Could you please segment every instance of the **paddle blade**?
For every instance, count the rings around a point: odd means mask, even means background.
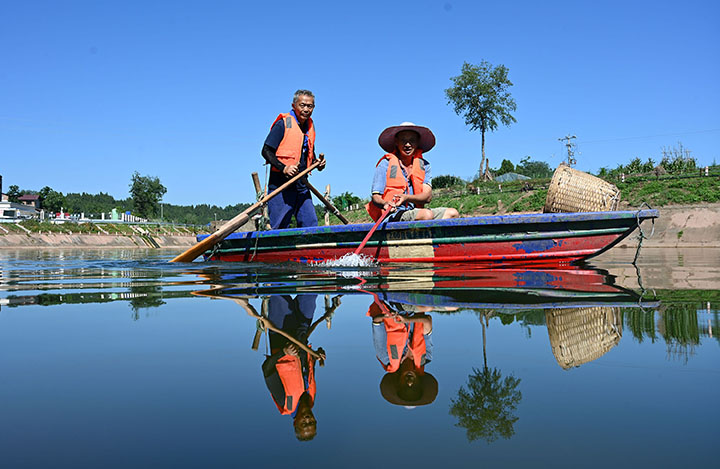
[[[212,248],[215,244],[219,243],[237,228],[245,223],[255,211],[257,211],[262,206],[258,203],[237,216],[221,227],[221,229],[212,234],[173,259],[169,262],[191,262],[206,251]]]
[[[172,259],[170,262],[192,262],[196,258],[215,245],[218,241],[211,235],[204,239],[204,240],[193,246],[181,254]]]

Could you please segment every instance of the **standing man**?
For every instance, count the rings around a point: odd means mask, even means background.
[[[315,102],[313,93],[308,90],[297,90],[294,95],[291,112],[281,114],[276,118],[266,139],[262,151],[262,155],[271,168],[267,192],[273,191],[291,178],[311,166],[315,157],[315,128],[311,116],[314,110]],[[298,227],[317,226],[317,218],[309,189],[302,179],[287,188],[282,193],[268,201],[270,224],[273,229],[287,228],[294,215]],[[323,171],[325,165],[324,159],[317,170]]]
[[[366,208],[370,216],[377,221],[383,211],[390,207],[394,213],[390,217],[390,221],[407,221],[455,218],[459,216],[457,209],[441,207],[430,209],[424,208],[425,204],[429,203],[432,197],[431,179],[429,162],[423,158],[423,153],[431,150],[435,144],[435,137],[430,129],[407,122],[388,128],[379,135],[378,143],[387,152],[377,164],[372,187],[372,197]]]

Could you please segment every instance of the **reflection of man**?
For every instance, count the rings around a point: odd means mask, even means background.
[[[297,344],[280,334],[269,332],[271,354],[264,362],[262,366],[266,384],[279,411],[284,415],[292,415],[296,436],[301,441],[310,440],[316,436],[316,420],[312,412],[316,390],[316,386],[314,373],[316,358]],[[306,295],[298,295],[293,299],[289,295],[273,296],[269,300],[269,311],[268,318],[272,324],[306,346],[316,305],[317,294]]]
[[[433,345],[432,340],[432,317],[423,313],[431,309],[427,308],[393,303],[392,306],[377,298],[370,308],[367,314],[373,318],[373,339],[378,360],[387,373],[382,379],[380,386],[383,397],[392,404],[408,406],[426,405],[434,401],[438,391],[438,384],[435,378],[424,370],[426,364],[432,360]]]

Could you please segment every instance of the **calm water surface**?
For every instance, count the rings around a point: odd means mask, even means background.
[[[638,268],[630,264],[635,251],[617,249],[583,266],[551,270],[475,270],[468,266],[400,266],[357,269],[325,269],[294,265],[250,266],[214,263],[168,264],[175,252],[131,250],[73,251],[0,250],[0,455],[2,467],[355,467],[459,467],[476,466],[605,467],[711,465],[720,428],[717,398],[720,381],[720,253],[716,250],[643,250]]]

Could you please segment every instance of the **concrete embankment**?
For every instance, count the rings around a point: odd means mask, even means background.
[[[12,233],[0,235],[0,248],[6,247],[11,248],[50,248],[59,247],[68,248],[72,247],[81,248],[85,247],[100,248],[106,247],[111,248],[121,247],[126,248],[181,248],[193,245],[196,241],[194,235],[143,235],[139,234],[127,235],[99,234],[71,233],[31,233],[22,234]]]

